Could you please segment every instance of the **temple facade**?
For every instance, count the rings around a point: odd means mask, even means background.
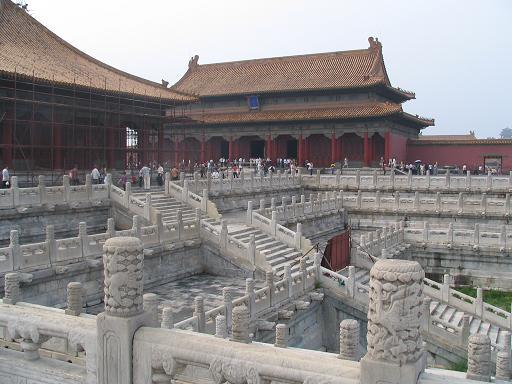
[[[142,162],[159,161],[172,157],[170,144],[166,145],[163,125],[165,113],[179,115],[180,105],[194,101],[195,97],[184,95],[169,89],[165,83],[159,84],[131,75],[107,65],[78,50],[47,29],[24,10],[8,0],[0,0],[0,162],[18,171],[69,169],[75,164],[82,168],[89,168],[95,163],[102,167],[122,169],[130,164],[137,165]]]
[[[192,94],[198,97],[198,101],[188,105],[183,119],[175,119],[173,112],[169,111],[170,122],[166,125],[172,134],[176,162],[181,161],[201,162],[222,157],[231,159],[264,157],[272,159],[285,158],[297,159],[301,166],[307,159],[317,166],[324,166],[347,159],[354,166],[376,166],[381,158],[406,159],[407,140],[417,138],[421,129],[434,124],[433,120],[403,112],[402,103],[415,97],[413,93],[392,86],[385,68],[381,43],[370,36],[368,49],[251,60],[203,65],[198,63],[198,56],[191,58],[187,72],[171,89],[177,92]]]

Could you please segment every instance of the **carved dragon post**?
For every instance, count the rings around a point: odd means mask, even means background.
[[[377,261],[370,271],[370,284],[367,339],[368,343],[368,352],[361,361],[361,382],[367,384],[387,383],[394,384],[416,383],[419,376],[425,368],[426,364],[420,331],[422,319],[423,298],[422,296],[424,271],[417,262],[402,260],[385,259]]]

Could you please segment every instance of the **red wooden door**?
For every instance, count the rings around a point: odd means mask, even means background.
[[[330,239],[326,247],[325,252],[325,256],[321,265],[334,271],[338,271],[344,268],[350,264],[350,229],[345,231],[345,232]]]

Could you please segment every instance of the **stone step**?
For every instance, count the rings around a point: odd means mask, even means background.
[[[441,319],[447,322],[449,322],[449,319],[455,310],[456,309],[452,307],[447,305],[439,316]]]
[[[462,325],[463,315],[464,317],[464,312],[460,311],[456,311],[454,314],[453,319],[452,317],[451,323],[459,327]]]
[[[490,327],[491,326],[490,323],[484,322],[482,322],[478,331],[478,333],[484,334],[488,335]]]
[[[441,315],[445,310],[447,306],[447,304],[441,303],[440,302],[436,309],[436,313],[435,311],[434,316],[438,317],[442,316]]]
[[[255,234],[261,232],[260,230],[249,227],[242,227],[244,228],[237,229],[230,231],[228,230],[229,235],[230,235],[236,238],[244,237],[245,234],[249,232],[252,234],[253,233]]]
[[[473,317],[470,323],[470,332],[471,334],[475,334],[479,332],[480,326],[482,323],[483,322],[479,319],[475,317]]]
[[[290,249],[287,245],[280,242],[277,243],[277,244],[265,247],[265,248],[259,251],[267,257],[267,260],[270,255],[271,255],[281,251],[284,250],[288,250]]]
[[[490,325],[489,333],[488,334],[491,340],[491,344],[492,343],[496,344],[498,337],[499,329],[500,328],[494,325]]]

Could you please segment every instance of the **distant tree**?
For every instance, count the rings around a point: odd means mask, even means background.
[[[500,137],[503,139],[508,139],[512,138],[512,128],[507,127],[507,128],[502,129],[500,133]]]

